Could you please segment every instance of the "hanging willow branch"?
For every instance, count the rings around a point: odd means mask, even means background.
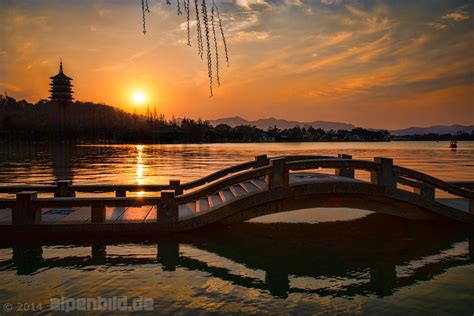
[[[210,41],[210,34],[208,17],[207,13],[207,9],[206,0],[202,0],[202,10],[203,20],[205,28],[206,41],[207,47],[207,54],[208,70],[208,74],[210,86],[210,96],[213,96],[213,80],[212,61],[212,57]]]
[[[198,4],[198,0],[194,0],[196,17],[197,39],[198,49],[198,53],[201,59],[203,59],[203,52],[202,33],[200,20]]]
[[[143,29],[143,34],[146,34],[146,20],[145,15],[146,11],[145,4],[145,0],[141,0],[142,12]]]
[[[227,45],[223,27],[222,23],[222,19],[221,19],[218,7],[217,7],[214,2],[214,8],[216,9],[217,17],[219,21],[219,26],[221,34],[225,52],[225,55],[228,68],[229,66],[229,57]]]
[[[191,0],[184,0],[185,5],[186,7],[187,25],[187,45],[190,46],[191,46],[190,35],[190,12],[189,1]]]
[[[220,87],[220,77],[219,64],[219,60],[218,43],[216,34],[214,18],[215,12],[215,4],[214,0],[213,0],[212,4],[211,13],[211,20],[212,28],[214,43],[215,52],[216,68],[216,79],[218,87]]]
[[[210,92],[210,96],[213,96],[213,78],[212,45],[214,45],[216,81],[219,88],[221,84],[220,77],[219,52],[219,48],[217,36],[216,25],[218,25],[228,67],[229,65],[229,56],[227,44],[224,32],[223,23],[219,10],[214,0],[212,0],[210,22],[206,0],[202,0],[200,10],[199,7],[198,0],[182,0],[184,8],[186,12],[187,36],[187,45],[191,47],[190,17],[191,5],[190,1],[194,1],[194,8],[196,16],[196,35],[198,51],[198,55],[203,59],[204,51],[203,34],[202,25],[204,25],[204,30],[206,45],[206,50],[208,69],[208,73]],[[141,0],[143,28],[143,33],[146,34],[146,14],[150,12],[148,0]],[[176,0],[177,8],[177,15],[182,15],[181,0]],[[171,0],[166,0],[166,4],[171,5]],[[213,44],[211,41],[211,35],[212,36]]]

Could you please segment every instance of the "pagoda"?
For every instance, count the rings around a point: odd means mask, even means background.
[[[72,79],[64,74],[63,69],[62,60],[61,58],[59,68],[59,73],[56,75],[49,78],[52,79],[51,85],[51,89],[48,91],[52,93],[49,99],[59,101],[69,101],[73,100],[72,94],[73,94],[71,81]]]

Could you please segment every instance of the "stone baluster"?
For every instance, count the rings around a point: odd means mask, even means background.
[[[175,190],[163,190],[161,193],[161,197],[159,202],[157,206],[157,220],[159,223],[168,224],[177,223],[179,218],[179,208],[176,202],[175,197]]]
[[[255,156],[255,168],[264,167],[262,166],[267,166],[269,164],[269,160],[266,154],[265,155],[261,155]]]
[[[40,208],[36,207],[34,201],[37,197],[37,192],[24,191],[26,192],[20,192],[16,194],[16,202],[15,206],[12,211],[12,225],[19,225],[40,224],[42,221],[42,213]]]
[[[56,190],[54,196],[55,197],[75,197],[75,192],[71,186],[71,181],[67,180],[61,180],[56,182]]]
[[[101,204],[95,204],[91,206],[91,222],[94,223],[104,223],[106,219],[106,207],[104,204],[100,203]]]
[[[265,179],[267,186],[270,190],[274,189],[283,188],[289,188],[289,172],[286,168],[286,158],[278,158],[276,159],[271,159],[270,164],[272,168],[270,174],[266,175]]]
[[[396,189],[397,182],[396,177],[393,166],[393,159],[379,157],[375,157],[374,161],[379,164],[378,170],[371,171],[371,181],[373,184],[382,185],[388,188]]]
[[[181,195],[183,194],[183,190],[181,186],[180,180],[178,179],[171,179],[169,182],[169,186],[170,190],[174,190],[175,191],[175,195]]]
[[[115,196],[118,197],[126,197],[126,195],[127,191],[122,189],[117,189],[115,192]]]
[[[419,195],[422,200],[429,201],[434,201],[435,199],[435,188],[432,186],[426,183],[421,183],[419,187],[415,187],[414,189],[414,193]]]
[[[335,171],[335,175],[338,176],[346,177],[351,178],[355,178],[355,172],[354,168],[336,168]],[[338,158],[343,159],[352,159],[352,156],[350,155],[342,154],[338,154]]]

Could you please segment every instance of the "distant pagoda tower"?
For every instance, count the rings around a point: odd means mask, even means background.
[[[71,81],[72,79],[64,74],[63,71],[62,59],[60,60],[59,73],[56,75],[49,78],[52,79],[51,85],[50,83],[51,89],[48,91],[52,93],[49,99],[59,101],[69,101],[73,100],[72,94],[73,94]]]

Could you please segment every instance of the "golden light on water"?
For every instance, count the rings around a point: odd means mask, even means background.
[[[144,166],[142,157],[144,145],[137,145],[136,147],[137,151],[137,155],[136,174],[136,178],[135,180],[137,184],[144,184],[144,179],[143,175],[144,171]]]

